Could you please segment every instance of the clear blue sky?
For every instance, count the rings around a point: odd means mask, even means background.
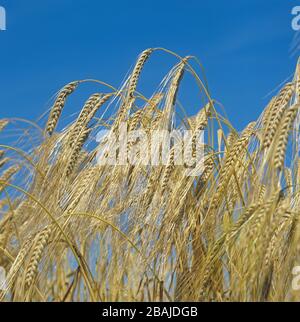
[[[213,97],[223,103],[227,113],[235,125],[239,128],[257,117],[266,102],[265,96],[289,76],[293,72],[298,56],[291,57],[289,50],[295,33],[291,27],[291,10],[294,5],[300,5],[300,1],[274,0],[217,0],[213,1],[193,0],[150,0],[105,1],[99,0],[0,0],[0,4],[7,9],[7,31],[0,33],[0,118],[16,116],[35,119],[49,107],[49,100],[58,89],[68,82],[76,79],[93,78],[101,79],[118,87],[139,53],[144,48],[162,46],[177,52],[181,55],[193,54],[203,63]],[[170,63],[175,63],[169,56],[162,59],[155,55],[146,72],[145,79],[151,81],[155,76],[167,72]],[[80,97],[74,104],[79,106],[84,98]]]

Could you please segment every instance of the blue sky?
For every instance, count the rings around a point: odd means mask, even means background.
[[[5,7],[7,12],[7,31],[0,33],[0,117],[20,117],[35,119],[49,107],[49,101],[55,92],[65,84],[75,79],[95,78],[100,79],[118,87],[139,53],[149,47],[164,47],[172,50],[183,56],[189,54],[197,56],[203,64],[213,98],[221,102],[234,125],[238,128],[257,118],[269,98],[264,97],[291,75],[296,65],[297,56],[291,57],[289,50],[295,33],[291,27],[291,11],[294,5],[300,5],[300,1],[272,0],[217,0],[213,1],[191,0],[138,1],[66,0],[0,0],[0,5]],[[150,84],[154,83],[175,63],[174,59],[164,54],[155,54],[144,72],[145,91],[150,93]],[[99,90],[94,86],[85,89],[73,102],[74,112],[78,110],[87,95]],[[190,113],[194,113],[196,108],[191,102],[186,107]]]

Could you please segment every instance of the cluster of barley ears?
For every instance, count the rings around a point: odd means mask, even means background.
[[[299,121],[300,71],[297,66],[295,77],[272,98],[257,121],[249,123],[243,131],[236,131],[227,119],[220,114],[220,108],[193,66],[193,58],[176,56],[177,62],[151,97],[145,97],[138,90],[138,83],[145,65],[154,53],[163,49],[147,49],[141,54],[123,86],[118,90],[102,82],[93,80],[74,81],[62,88],[55,98],[44,129],[37,124],[28,122],[25,129],[19,130],[20,120],[0,119],[0,266],[6,270],[6,283],[1,286],[0,297],[2,301],[288,301],[299,300],[300,296],[292,287],[292,268],[300,264],[300,197]],[[148,166],[140,163],[124,165],[99,164],[96,157],[101,145],[95,144],[95,137],[102,128],[113,134],[123,121],[130,132],[141,128],[148,133],[155,129],[170,131],[174,129],[188,129],[196,136],[199,131],[205,131],[204,168],[200,175],[187,177],[185,165],[176,165],[174,161],[175,141],[170,148],[167,165]],[[64,108],[71,95],[76,95],[83,83],[99,84],[99,92],[92,93],[74,120],[58,131]],[[191,74],[199,90],[198,113],[190,118],[183,111],[179,97],[181,86],[186,74]],[[19,134],[13,145],[6,143],[13,133]],[[138,142],[133,139],[128,141],[127,150],[133,149]]]

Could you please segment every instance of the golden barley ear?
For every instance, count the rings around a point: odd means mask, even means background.
[[[285,115],[283,118],[281,126],[279,130],[279,135],[277,145],[275,149],[274,163],[276,169],[282,169],[284,165],[284,161],[287,147],[288,139],[291,130],[293,126],[294,121],[298,113],[299,109],[299,105],[298,104],[293,106],[287,110]]]
[[[61,114],[66,102],[67,98],[70,94],[74,92],[74,91],[77,87],[79,83],[80,82],[76,81],[68,84],[60,91],[51,109],[50,115],[46,126],[46,132],[50,135],[52,135],[56,127]]]
[[[139,57],[132,73],[129,83],[128,96],[131,97],[134,93],[136,89],[138,80],[142,70],[146,62],[149,58],[153,51],[152,47],[142,52]]]
[[[118,112],[118,118],[116,122],[116,126],[117,128],[119,122],[123,121],[128,111],[130,111],[135,100],[135,99],[134,95],[136,90],[138,81],[141,73],[146,62],[152,53],[153,51],[152,47],[151,49],[147,49],[141,53],[129,78],[129,80],[125,97],[120,108]]]
[[[291,99],[295,89],[295,87],[293,83],[286,84],[272,104],[270,110],[268,114],[268,118],[266,121],[265,131],[265,135],[263,139],[262,145],[264,149],[269,148],[272,142],[281,120],[285,110],[289,103]]]
[[[0,170],[1,168],[2,167],[7,163],[9,162],[10,158],[6,157],[8,158],[1,158],[1,155],[0,158]]]
[[[25,285],[28,289],[30,287],[34,279],[37,274],[38,268],[38,266],[44,250],[48,242],[50,237],[53,232],[53,226],[49,226],[44,229],[35,236],[33,243],[33,248],[31,254],[31,255],[27,268],[25,272]]]
[[[0,118],[0,132],[8,125],[9,121],[7,120],[1,120]]]
[[[4,171],[0,177],[0,194],[7,185],[7,184],[11,178],[12,179],[15,174],[20,170],[20,167],[18,166],[13,165]]]

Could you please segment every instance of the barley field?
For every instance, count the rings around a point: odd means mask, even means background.
[[[76,80],[64,86],[54,97],[51,109],[37,121],[1,118],[0,123],[0,266],[6,271],[6,279],[1,288],[0,295],[1,301],[194,301],[296,301],[300,299],[300,293],[293,288],[293,268],[300,264],[300,184],[299,133],[300,65],[296,66],[295,77],[278,89],[257,120],[253,120],[240,132],[230,123],[217,99],[218,93],[210,94],[200,67],[194,57],[183,57],[161,48],[144,50],[139,56],[128,77],[119,89],[99,80]],[[154,130],[171,131],[175,129],[190,131],[191,155],[194,155],[195,141],[200,132],[204,134],[203,170],[196,175],[187,175],[187,165],[175,163],[176,140],[171,144],[166,164],[151,166],[139,162],[121,165],[99,164],[97,157],[105,142],[96,143],[97,134],[102,130],[115,134],[121,123],[125,123],[128,131],[142,130],[148,135]],[[145,64],[150,64],[153,53],[167,56],[178,61],[148,98],[139,92],[138,86]],[[188,116],[177,96],[181,93],[181,83],[188,74],[192,76],[193,86],[197,86],[199,94],[197,115]],[[74,111],[70,121],[65,119],[64,108],[83,84],[93,84],[99,86],[99,91],[90,95],[80,111]],[[138,140],[130,139],[127,143],[127,152],[133,150]]]

